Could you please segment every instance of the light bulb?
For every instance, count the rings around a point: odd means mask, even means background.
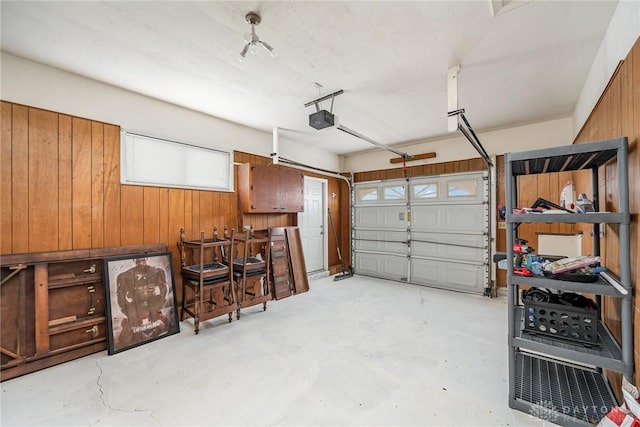
[[[252,42],[249,46],[249,52],[252,54],[256,54],[257,50],[256,45],[253,43]]]
[[[277,57],[278,55],[278,51],[268,44],[267,42],[262,41],[260,42],[266,50],[270,53],[272,57]]]
[[[240,51],[240,56],[238,59],[243,62],[246,56],[247,51],[249,47],[249,44],[245,44],[241,52]]]
[[[252,40],[252,34],[250,33],[244,33],[243,37],[245,42],[248,43],[250,43]]]

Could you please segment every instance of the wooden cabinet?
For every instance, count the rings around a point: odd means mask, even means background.
[[[0,380],[5,380],[106,349],[107,343],[105,300],[105,285],[103,277],[103,259],[122,255],[156,252],[166,252],[166,244],[109,248],[8,255],[3,255],[1,259],[0,316],[1,329],[0,342],[1,362]]]
[[[242,164],[238,170],[238,183],[239,207],[243,213],[289,213],[302,212],[304,208],[304,177],[301,172],[273,166]]]

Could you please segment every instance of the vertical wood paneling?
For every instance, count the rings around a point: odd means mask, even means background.
[[[200,230],[205,231],[205,235],[209,236],[214,225],[213,222],[213,218],[212,193],[207,191],[200,191]]]
[[[70,116],[60,114],[58,117],[58,219],[58,246],[57,250],[71,250],[73,246],[73,242],[72,237],[73,233],[72,206],[73,201],[72,196],[72,120]]]
[[[91,195],[91,235],[92,247],[97,248],[104,247],[104,145],[104,124],[97,122],[92,122],[91,141],[91,181],[92,186]]]
[[[166,243],[170,250],[175,250],[175,244],[179,239],[179,230],[169,230],[169,196],[169,192],[168,188],[160,188],[159,191],[159,233],[158,235],[159,243]]]
[[[536,199],[538,195],[546,195],[550,194],[549,189],[549,174],[541,174],[537,176],[537,190]],[[537,233],[550,233],[551,226],[548,224],[537,224]],[[537,248],[538,243],[535,243]]]
[[[219,228],[217,229],[222,230],[223,222],[223,216],[221,211],[220,200],[221,200],[219,191],[211,194],[212,198],[212,212],[213,210],[212,218],[213,226]]]
[[[184,208],[185,204],[185,190],[177,189],[168,189],[168,226],[169,234],[172,238],[172,241],[177,242],[179,239],[179,230],[184,227],[185,221],[185,212]],[[168,245],[173,254],[173,263],[174,271],[179,271],[180,259],[175,243]],[[177,287],[178,301],[182,301],[182,292],[181,287]]]
[[[235,193],[221,193],[221,209],[223,217],[223,226],[226,225],[229,229],[233,228],[237,228],[237,197]]]
[[[159,213],[159,189],[156,187],[144,187],[143,192],[143,243],[148,244],[159,243],[160,220]]]
[[[565,185],[570,181],[572,181],[572,172],[559,172],[558,175],[558,184],[559,186],[556,198],[557,197],[556,201],[559,202],[560,200],[560,194]],[[564,234],[569,234],[573,233],[574,229],[574,225],[570,224],[558,224],[558,232]],[[574,187],[575,190],[575,184]]]
[[[638,289],[637,285],[638,271],[638,216],[640,208],[638,200],[638,181],[640,177],[640,155],[638,148],[638,141],[640,135],[640,44],[640,37],[636,42],[632,50],[610,82],[575,141],[582,142],[625,136],[629,138],[629,166],[631,226],[631,247],[630,255],[632,264],[631,277],[636,296],[634,307],[634,335],[636,339],[634,345],[634,358],[637,367],[640,362],[640,341],[638,341],[640,324],[640,310],[637,303]],[[600,200],[599,206],[601,210],[617,211],[619,204],[617,197],[617,165],[613,163],[601,168],[599,178]],[[601,253],[606,267],[615,272],[619,271],[620,261],[618,233],[619,225],[606,225],[605,230],[605,238],[601,245]],[[612,298],[604,297],[602,310],[605,321],[615,336],[620,338],[620,300]],[[607,371],[607,376],[614,391],[620,399],[621,374]]]
[[[143,195],[143,187],[139,186],[121,185],[121,243],[123,246],[130,245],[138,245],[143,244],[144,240],[143,233],[144,224],[143,223],[144,219],[143,208],[144,204]]]
[[[104,163],[104,211],[103,215],[105,235],[104,242],[106,247],[121,246],[121,207],[120,174],[120,131],[119,127],[111,125],[104,125],[104,155],[103,159]]]
[[[91,138],[91,122],[88,120],[74,117],[72,120],[73,132],[72,152],[73,172],[73,203],[72,207],[73,227],[73,249],[91,248],[91,229],[92,225],[91,198],[92,186],[91,175],[91,169],[92,165],[91,158],[92,151]]]
[[[28,165],[29,173],[29,233],[29,252],[39,252],[57,250],[58,246],[58,118],[56,113],[30,108],[29,113],[29,161]]]
[[[194,229],[193,220],[193,190],[185,190],[184,195],[184,212],[185,224],[184,222],[185,235],[189,237],[193,236],[193,227]],[[178,235],[179,230],[171,230],[170,232]]]
[[[12,249],[13,253],[24,253],[29,252],[29,243],[28,239],[29,235],[29,178],[28,167],[29,119],[28,107],[13,105],[12,112],[12,155],[11,159],[12,175],[11,187],[12,191]]]
[[[12,201],[11,197],[12,193],[12,107],[10,103],[2,102],[0,104],[0,253],[4,254],[12,252]]]
[[[192,231],[191,238],[198,238],[200,234],[201,227],[200,222],[200,192],[194,190],[191,195],[192,197]]]

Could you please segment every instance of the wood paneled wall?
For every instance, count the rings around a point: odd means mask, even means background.
[[[180,228],[185,228],[187,237],[197,238],[202,229],[211,237],[214,226],[236,226],[236,193],[175,189],[125,185],[120,185],[120,130],[118,126],[2,101],[1,105],[0,212],[0,254],[26,253],[145,244],[166,243],[173,254],[174,272],[179,271],[179,255],[176,249]]]
[[[638,373],[640,365],[640,306],[638,302],[639,291],[637,286],[640,275],[639,249],[640,229],[638,222],[640,210],[640,37],[628,55],[618,68],[584,126],[579,133],[575,142],[580,143],[624,136],[628,137],[629,145],[628,158],[629,168],[631,227],[631,245],[630,249],[631,267],[631,279],[634,290],[634,355],[636,370],[636,385],[638,381]],[[600,197],[599,206],[601,210],[617,211],[618,205],[617,190],[617,164],[613,162],[605,166],[599,177]],[[618,274],[620,266],[619,254],[618,226],[605,226],[601,250],[606,267]],[[619,300],[612,298],[603,298],[603,311],[605,319],[615,336],[619,339],[620,333]],[[618,373],[608,373],[614,391],[619,392],[621,377]],[[573,179],[581,186],[591,189],[591,183],[582,176]]]
[[[236,193],[125,185],[120,184],[120,126],[2,101],[1,105],[0,154],[0,254],[27,253],[144,244],[165,243],[173,254],[174,274],[179,285],[179,254],[176,248],[180,227],[185,229],[187,238],[198,238],[201,230],[211,237],[214,227],[240,228],[249,223],[256,229],[297,224],[297,214],[242,214],[238,212]],[[345,182],[328,177],[328,191],[338,196],[329,200],[344,256],[349,264],[349,193]],[[270,164],[269,158],[236,151],[234,160],[238,163]],[[339,265],[334,237],[329,237],[329,264],[334,273]],[[177,285],[179,301],[182,289]]]
[[[406,177],[415,177],[467,172],[485,170],[486,166],[485,162],[480,157],[471,159],[430,164],[414,166],[408,166],[406,169]],[[393,169],[377,170],[372,171],[360,172],[354,174],[354,182],[363,182],[377,180],[405,178],[405,172],[402,167]]]

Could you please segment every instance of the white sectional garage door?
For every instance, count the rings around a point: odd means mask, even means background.
[[[488,189],[486,172],[469,173],[377,182],[359,183],[354,186],[354,229],[353,240],[355,273],[453,290],[482,294],[488,282]]]

